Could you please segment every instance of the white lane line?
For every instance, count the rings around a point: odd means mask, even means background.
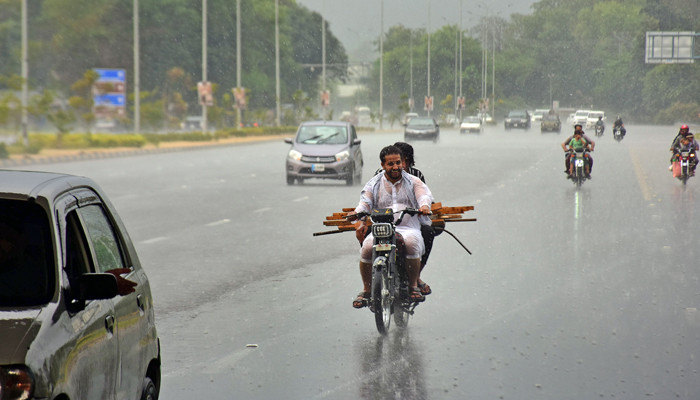
[[[211,227],[220,225],[231,222],[230,221],[230,219],[223,219],[221,220],[212,222],[205,225],[206,226]]]
[[[264,207],[266,208],[262,208],[252,211],[255,213],[260,213],[265,212],[273,209],[269,207]]]
[[[155,237],[141,242],[141,244],[151,244],[165,240],[169,239],[166,237]]]
[[[305,197],[298,198],[293,200],[293,202],[298,202],[307,200],[310,198],[307,196],[303,196]]]

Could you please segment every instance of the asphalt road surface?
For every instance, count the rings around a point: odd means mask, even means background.
[[[597,139],[593,177],[578,190],[565,178],[561,142],[567,134],[540,134],[538,129],[505,131],[498,125],[479,135],[444,129],[439,142],[414,142],[417,162],[437,200],[448,206],[474,205],[476,209],[466,214],[479,220],[447,226],[474,254],[470,256],[447,234],[438,237],[423,277],[434,289],[402,332],[393,325],[387,337],[378,335],[371,312],[351,308],[352,298],[362,288],[357,265],[359,247],[352,233],[313,237],[311,233],[329,229],[321,224],[327,214],[358,204],[360,186],[349,187],[339,181],[308,181],[302,185],[286,186],[283,163],[289,146],[280,141],[171,153],[37,166],[32,168],[92,176],[108,193],[129,230],[151,282],[163,352],[162,399],[601,399],[700,399],[700,290],[698,259],[700,208],[700,181],[693,177],[685,188],[668,171],[669,148],[676,127],[629,126],[627,138],[617,144],[608,133]],[[379,167],[379,149],[403,138],[399,132],[361,135],[365,164],[363,182]]]

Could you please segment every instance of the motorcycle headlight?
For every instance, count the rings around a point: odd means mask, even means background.
[[[34,387],[34,378],[27,366],[15,365],[10,366],[0,366],[0,399],[5,400],[22,400],[32,398]]]
[[[340,161],[347,160],[349,157],[349,152],[346,150],[336,154],[335,157],[336,161]]]
[[[393,232],[391,224],[383,223],[375,223],[373,224],[372,225],[372,233],[375,238],[383,238],[390,237]]]
[[[302,154],[298,151],[293,149],[289,151],[288,156],[288,157],[297,161],[300,161],[302,157]]]

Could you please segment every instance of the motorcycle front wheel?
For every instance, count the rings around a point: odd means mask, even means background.
[[[390,285],[385,257],[378,257],[373,264],[372,291],[371,295],[372,301],[373,311],[375,315],[375,320],[378,332],[383,335],[386,335],[390,327],[391,320],[391,316],[393,309],[393,293],[390,293]]]

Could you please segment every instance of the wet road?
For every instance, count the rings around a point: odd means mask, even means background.
[[[423,277],[435,291],[417,310],[405,333],[393,328],[386,338],[379,337],[369,310],[353,310],[350,302],[361,286],[357,265],[357,243],[351,233],[314,237],[310,233],[328,229],[320,223],[326,215],[357,203],[360,189],[329,180],[286,186],[283,166],[288,144],[274,142],[117,159],[38,166],[34,168],[87,175],[95,179],[111,197],[130,232],[151,281],[163,351],[163,399],[437,399],[492,398],[515,399],[671,398],[696,399],[700,396],[700,317],[697,311],[700,301],[697,226],[700,216],[700,181],[691,180],[685,189],[669,175],[667,150],[676,128],[628,126],[628,137],[617,144],[608,133],[597,141],[593,179],[578,190],[563,176],[562,134],[541,134],[537,129],[503,131],[501,126],[468,136],[444,129],[439,143],[414,142],[417,163],[438,201],[446,205],[474,205],[477,222],[448,225],[474,254],[470,257],[447,234],[438,237]],[[377,168],[380,148],[403,138],[399,132],[361,135],[365,164],[363,181]]]

